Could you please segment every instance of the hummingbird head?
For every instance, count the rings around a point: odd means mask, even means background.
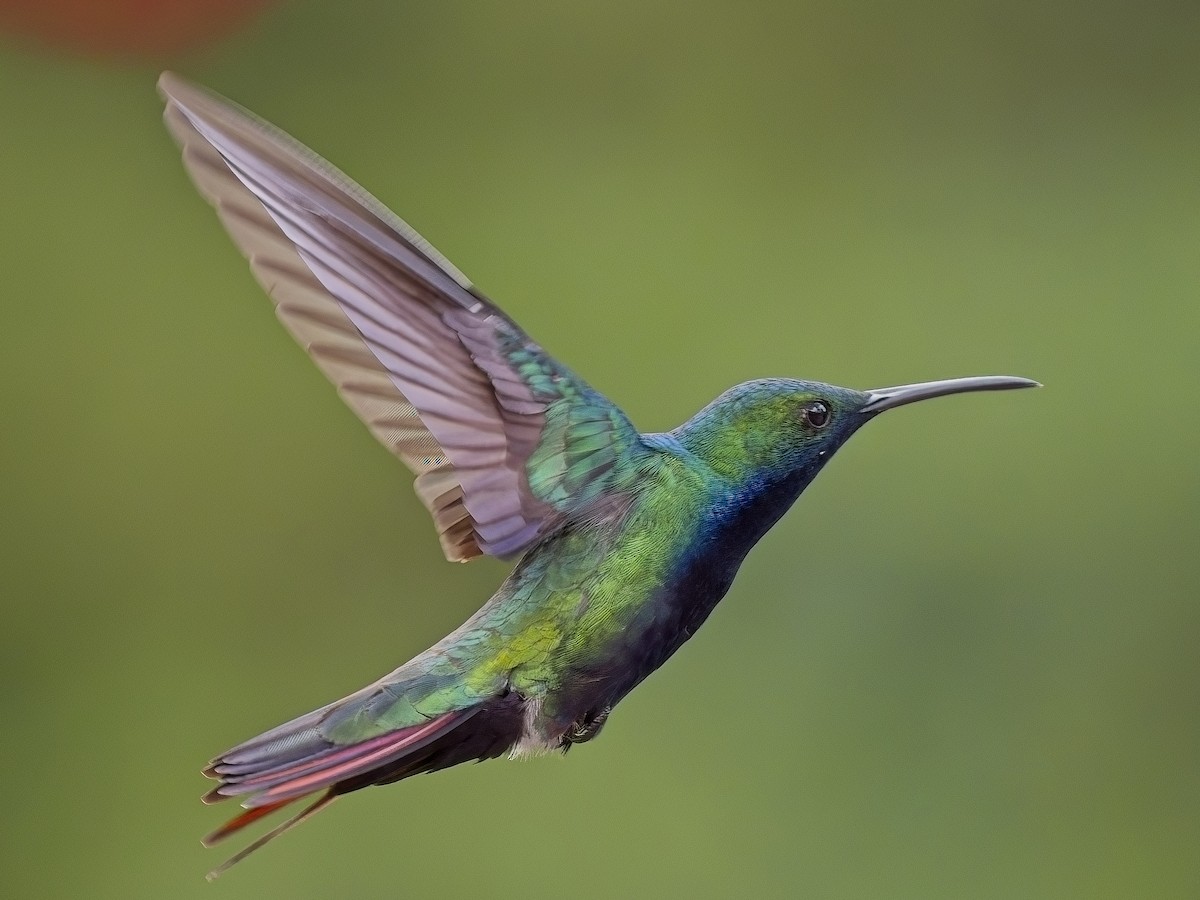
[[[864,424],[885,410],[930,398],[971,391],[998,390],[1040,386],[1035,381],[1009,376],[985,376],[920,383],[863,391],[816,382],[787,379],[765,379],[743,383],[725,392],[673,433],[683,446],[709,465],[718,474],[734,482],[770,485],[785,482],[794,485],[797,493],[810,482],[838,448]]]

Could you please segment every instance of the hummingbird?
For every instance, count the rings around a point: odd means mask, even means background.
[[[415,491],[430,514],[446,559],[463,562],[487,555],[516,563],[495,594],[459,628],[424,652],[360,690],[254,737],[214,758],[203,773],[218,782],[202,799],[208,803],[239,797],[245,810],[204,839],[209,846],[302,797],[316,800],[210,873],[210,879],[346,793],[471,761],[566,750],[597,737],[617,703],[692,637],[727,591],[749,550],[781,518],[841,446],[862,426],[886,410],[956,393],[1036,387],[1037,381],[1011,376],[965,377],[863,391],[789,377],[753,380],[731,388],[672,432],[640,433],[622,411],[541,347],[413,229],[317,154],[235,104],[168,72],[158,82],[168,126],[197,187],[212,205],[287,327],[378,440],[415,472]]]

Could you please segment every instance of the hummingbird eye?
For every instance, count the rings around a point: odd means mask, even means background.
[[[828,424],[830,417],[830,410],[827,404],[822,400],[808,402],[802,409],[802,416],[805,422],[815,429],[819,429],[823,428]]]

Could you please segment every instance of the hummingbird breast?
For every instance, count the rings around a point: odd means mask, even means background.
[[[518,755],[566,746],[593,736],[614,706],[692,637],[725,595],[748,551],[791,505],[806,482],[798,477],[734,485],[714,479],[687,459],[666,453],[636,496],[625,499],[616,513],[565,527],[528,551],[491,603],[478,614],[492,631],[488,664],[503,663],[509,685],[524,698],[525,719],[522,737],[513,751]]]

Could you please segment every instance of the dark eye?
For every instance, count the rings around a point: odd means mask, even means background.
[[[805,421],[812,427],[818,429],[825,427],[828,423],[830,418],[830,411],[828,406],[824,401],[810,401],[803,407],[802,414]]]

